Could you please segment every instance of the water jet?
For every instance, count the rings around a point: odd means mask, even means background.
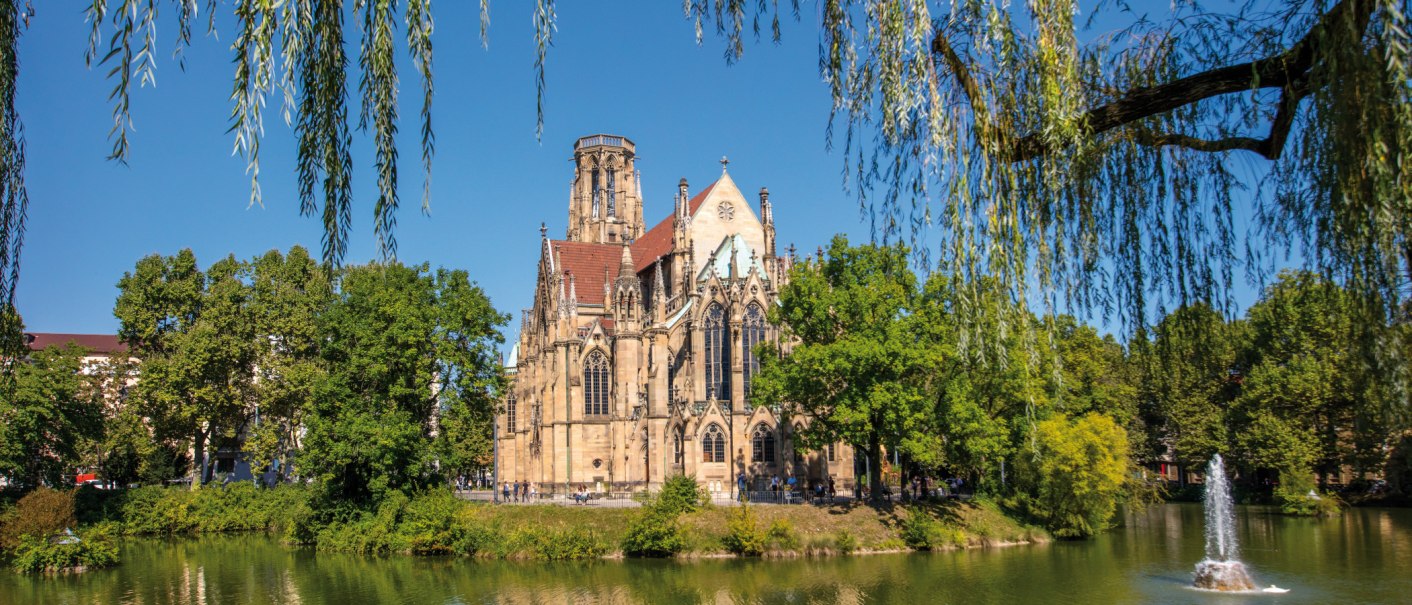
[[[1235,511],[1229,483],[1221,456],[1217,453],[1208,464],[1206,476],[1204,500],[1205,524],[1205,559],[1196,565],[1194,576],[1194,586],[1202,589],[1222,591],[1252,591],[1256,589],[1244,566],[1238,559],[1238,544],[1235,525]]]

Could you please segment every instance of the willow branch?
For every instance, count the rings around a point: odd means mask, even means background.
[[[1324,14],[1305,36],[1284,52],[1256,60],[1208,70],[1165,83],[1131,90],[1118,99],[1090,110],[1080,118],[1085,131],[1091,136],[1135,123],[1210,98],[1259,89],[1278,89],[1282,91],[1281,100],[1268,137],[1262,140],[1242,137],[1208,140],[1177,134],[1147,134],[1146,139],[1157,145],[1177,145],[1203,151],[1251,150],[1271,159],[1279,158],[1290,130],[1298,103],[1313,90],[1321,57],[1330,49],[1345,44],[1358,44],[1371,19],[1377,0],[1342,0]],[[987,140],[1011,140],[994,119],[968,69],[938,28],[931,51],[950,68],[962,90],[969,99],[979,133]],[[998,151],[1002,160],[1021,162],[1044,156],[1054,151],[1037,132],[1014,139]]]

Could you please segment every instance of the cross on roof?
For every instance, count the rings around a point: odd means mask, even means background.
[[[720,161],[723,169],[723,173],[725,172],[729,161],[727,157],[723,155]]]

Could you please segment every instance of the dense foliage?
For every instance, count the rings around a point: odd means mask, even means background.
[[[840,238],[821,257],[797,265],[782,289],[776,315],[791,355],[766,357],[755,396],[808,416],[805,448],[842,440],[885,467],[896,452],[903,472],[958,477],[1063,537],[1083,537],[1107,528],[1119,501],[1148,497],[1142,466],[1172,460],[1198,472],[1214,453],[1227,453],[1241,487],[1294,513],[1327,512],[1333,499],[1313,493],[1333,482],[1371,478],[1399,460],[1388,455],[1407,426],[1395,412],[1389,374],[1367,365],[1358,351],[1366,334],[1391,334],[1401,327],[1356,325],[1359,301],[1346,290],[1312,273],[1283,273],[1242,320],[1229,321],[1208,306],[1182,307],[1124,345],[1067,316],[1015,316],[1004,308],[1005,289],[992,279],[973,284],[937,273],[917,288],[900,247],[854,246]],[[968,296],[984,329],[1007,343],[1002,347],[967,347],[960,298]],[[926,546],[929,527],[910,528],[910,541]]]
[[[108,384],[131,387],[108,396],[115,404],[93,466],[118,483],[165,481],[174,463],[187,463],[193,488],[212,480],[211,449],[241,450],[257,476],[278,483],[295,478],[316,479],[334,501],[375,501],[390,491],[413,492],[488,463],[492,416],[502,379],[495,347],[502,339],[498,330],[507,320],[464,272],[389,264],[349,267],[333,275],[297,246],[284,255],[275,250],[245,263],[228,256],[203,272],[188,249],[168,258],[156,254],[142,259],[120,282],[115,312],[121,322],[120,337],[130,348],[132,359],[115,357],[105,369]]]
[[[796,437],[802,446],[816,449],[843,440],[879,461],[884,446],[896,447],[899,438],[915,435],[924,428],[927,402],[921,387],[932,360],[917,343],[913,322],[904,321],[917,294],[916,278],[909,266],[904,247],[852,246],[841,235],[832,241],[827,255],[805,269],[791,273],[789,285],[780,291],[779,304],[770,310],[770,321],[782,326],[787,355],[762,355],[769,361],[753,388],[754,397],[763,404],[789,404],[812,420]],[[874,498],[881,497],[881,468],[872,464],[869,480]]]
[[[59,485],[69,476],[86,442],[102,434],[104,417],[97,374],[87,372],[83,362],[86,351],[75,346],[51,347],[33,353],[23,362],[15,365],[12,384],[3,385],[0,389],[0,475],[10,486],[26,489],[46,484]]]

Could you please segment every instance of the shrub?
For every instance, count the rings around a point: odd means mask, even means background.
[[[465,527],[457,522],[456,516],[462,505],[449,490],[436,490],[415,497],[407,505],[402,517],[399,531],[413,554],[424,555],[450,554],[458,550]]]
[[[507,557],[516,556],[553,561],[598,558],[606,553],[606,548],[597,534],[590,530],[576,528],[560,531],[543,529],[536,527],[521,527],[511,533],[507,541],[504,552]]]
[[[668,479],[664,484],[653,506],[662,512],[673,515],[696,512],[700,510],[705,499],[705,494],[694,478],[683,475],[675,475]]]
[[[847,554],[853,552],[858,549],[859,545],[857,538],[846,530],[840,530],[835,537],[835,548],[841,553]]]
[[[55,490],[45,487],[40,487],[23,496],[5,517],[0,528],[0,549],[9,550],[19,548],[24,536],[29,536],[42,541],[54,534],[75,526],[74,503],[72,492]]]
[[[942,545],[942,529],[939,523],[933,519],[922,510],[914,507],[902,524],[901,537],[904,543],[910,548],[917,550],[931,550]]]
[[[15,555],[11,563],[12,568],[19,573],[55,572],[71,570],[93,569],[115,565],[118,561],[118,550],[112,539],[111,528],[107,525],[99,525],[79,533],[77,540],[57,539],[50,537],[40,537],[28,534],[24,535],[15,549]]]
[[[771,525],[768,530],[766,535],[771,547],[777,550],[796,550],[799,546],[799,539],[790,522],[786,519],[777,519]]]
[[[297,524],[309,522],[311,490],[301,486],[282,486],[264,489],[247,482],[238,482],[225,486],[210,486],[197,490],[151,486],[129,490],[121,496],[121,503],[115,507],[127,534],[164,535],[200,532],[230,532],[259,531],[284,528],[287,534],[304,533]],[[299,542],[310,542],[309,536],[304,536]]]
[[[1327,493],[1322,495],[1312,494],[1312,490],[1288,489],[1282,486],[1275,489],[1275,498],[1283,514],[1298,516],[1330,517],[1342,514],[1342,505],[1337,497]]]
[[[646,509],[630,522],[621,543],[621,549],[626,556],[635,557],[670,557],[685,549],[686,541],[675,515],[666,514],[658,510]]]
[[[736,554],[746,556],[758,556],[764,553],[766,541],[766,534],[760,530],[755,521],[754,515],[749,506],[743,505],[738,508],[738,512],[732,515],[728,523],[726,534],[722,538],[722,544],[729,551]]]

